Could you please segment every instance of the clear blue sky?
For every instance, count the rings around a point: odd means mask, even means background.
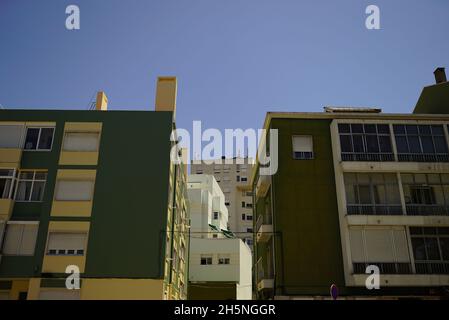
[[[109,95],[109,109],[153,109],[155,83],[158,75],[174,75],[178,77],[178,127],[191,128],[192,120],[203,120],[203,127],[226,128],[259,128],[267,111],[321,111],[324,105],[378,106],[386,112],[411,112],[423,86],[434,83],[432,71],[438,66],[449,67],[449,0],[414,1],[370,0],[309,0],[158,0],[144,1],[94,0],[48,1],[0,0],[0,104],[8,108],[37,108],[86,109],[94,91],[103,90]],[[76,3],[81,9],[81,31],[65,30],[65,7]],[[366,30],[365,25],[365,8],[370,4],[379,5],[381,13],[381,30]]]

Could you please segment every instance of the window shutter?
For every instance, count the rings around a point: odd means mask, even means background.
[[[99,133],[87,133],[69,132],[65,134],[63,150],[68,151],[85,151],[83,152],[98,151]]]
[[[38,232],[38,225],[23,225],[23,234],[19,253],[22,255],[33,255],[35,250],[35,246]]]
[[[364,246],[363,239],[363,230],[360,228],[351,228],[349,231],[350,241],[350,245],[352,260],[354,262],[365,262]]]
[[[17,224],[9,224],[7,225],[5,241],[4,242],[3,253],[7,255],[15,255],[19,254],[19,249],[23,231],[23,225]]]
[[[397,262],[410,262],[410,259],[408,245],[405,229],[401,228],[402,229],[394,229],[393,232],[394,242],[396,253],[396,258]]]
[[[61,249],[66,250],[84,250],[86,238],[86,234],[82,233],[50,233],[49,235],[48,246],[47,251],[52,250],[57,250]]]
[[[56,195],[56,200],[77,201],[88,201],[92,199],[93,189],[93,181],[79,181],[61,180],[57,182]]]
[[[392,234],[391,229],[365,229],[365,236],[367,256],[367,262],[395,262],[392,239]]]
[[[20,148],[21,146],[22,137],[24,130],[24,126],[20,125],[0,125],[0,148]]]
[[[313,146],[312,137],[310,136],[293,136],[293,152],[313,152]]]

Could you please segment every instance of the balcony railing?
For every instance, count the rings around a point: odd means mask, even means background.
[[[415,262],[415,269],[417,274],[449,274],[449,262]]]
[[[383,262],[381,263],[372,262],[368,263],[353,263],[353,273],[356,274],[365,274],[366,268],[366,267],[370,265],[374,265],[378,267],[381,274],[411,274],[412,272],[411,264],[409,263],[387,263]]]
[[[271,225],[272,223],[272,219],[271,214],[266,214],[264,215],[259,215],[256,222],[256,233],[259,230],[261,225],[264,224]]]
[[[427,154],[407,153],[398,153],[398,161],[409,162],[449,162],[449,154]]]
[[[448,206],[440,205],[432,205],[412,204],[407,204],[406,207],[407,215],[414,216],[440,216],[449,215],[449,208]]]
[[[350,215],[403,215],[402,206],[400,205],[347,205],[347,214]]]
[[[342,161],[382,161],[380,162],[389,161],[395,161],[393,153],[341,153],[341,157]]]

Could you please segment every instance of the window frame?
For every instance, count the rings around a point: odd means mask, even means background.
[[[2,196],[1,195],[0,199],[14,199],[15,197],[15,190],[17,182],[17,171],[19,171],[15,168],[1,168],[1,170],[7,170],[12,171],[12,175],[2,175],[1,174],[0,179],[9,180],[11,180],[11,184],[9,187],[8,196],[5,198]]]
[[[1,254],[5,256],[24,256],[28,257],[35,256],[36,252],[37,239],[38,237],[40,222],[38,221],[10,221],[6,222],[4,227],[1,244]],[[8,234],[8,226],[10,225],[21,225],[22,228],[20,236],[20,241],[17,245],[17,252],[19,253],[14,254],[6,253],[4,252],[4,248]],[[33,252],[32,254],[24,254],[20,253],[22,246],[25,228],[26,225],[31,225],[36,227],[36,235],[35,233]]]
[[[302,134],[293,134],[291,137],[292,154],[292,158],[295,160],[314,160],[315,158],[314,146],[313,137],[312,135]],[[310,138],[311,146],[311,151],[295,151],[294,144],[295,137]],[[295,154],[299,153],[303,155],[302,156],[298,156]],[[310,157],[306,157],[306,155],[309,155],[310,153]]]
[[[86,255],[88,239],[89,235],[88,232],[82,231],[79,232],[75,231],[67,231],[49,230],[47,234],[47,236],[44,254],[46,256],[77,256],[81,257]],[[63,250],[66,252],[73,249],[49,249],[50,239],[50,235],[53,234],[75,234],[84,235],[85,237],[83,245],[83,249],[78,249],[76,250],[77,252],[81,250],[83,251],[80,255],[79,253],[73,254],[58,254],[60,253],[54,254],[50,254],[50,251],[53,250],[61,251]]]
[[[47,185],[48,171],[46,170],[29,170],[25,169],[27,170],[18,170],[18,172],[15,185],[14,196],[14,201],[20,203],[39,203],[44,202],[45,190]],[[31,180],[31,187],[30,194],[28,200],[18,200],[17,197],[17,193],[19,186],[20,182],[22,182],[22,181],[26,182],[30,182]],[[34,184],[36,181],[39,182],[44,182],[43,191],[42,196],[40,200],[31,200],[33,194],[34,188]],[[33,178],[31,179],[24,179],[20,178],[20,174],[24,172],[33,172]],[[36,174],[39,173],[45,173],[46,175],[45,180],[40,179],[36,179]]]
[[[55,126],[25,126],[25,131],[23,143],[23,148],[22,146],[23,151],[30,152],[47,152],[52,151],[54,140],[56,128]],[[40,149],[39,147],[42,131],[42,129],[53,129],[52,135],[50,148],[48,149]],[[39,132],[36,144],[36,148],[32,149],[29,149],[25,148],[28,132],[29,129],[39,129]]]

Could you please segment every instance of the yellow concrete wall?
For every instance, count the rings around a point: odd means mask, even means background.
[[[155,103],[156,111],[171,111],[175,112],[176,108],[177,85],[177,81],[176,77],[159,77],[158,79],[156,93],[156,101]]]
[[[81,299],[86,300],[161,300],[163,297],[163,280],[147,279],[83,279],[82,282],[81,295]]]
[[[5,221],[9,220],[9,219],[11,215],[14,204],[14,200],[10,199],[0,199],[0,222],[1,220]]]
[[[29,300],[36,300],[39,298],[41,279],[39,278],[32,278],[30,279],[29,280],[28,294],[27,299]]]
[[[13,168],[18,168],[20,164],[22,153],[22,149],[14,148],[0,148],[0,167]]]

